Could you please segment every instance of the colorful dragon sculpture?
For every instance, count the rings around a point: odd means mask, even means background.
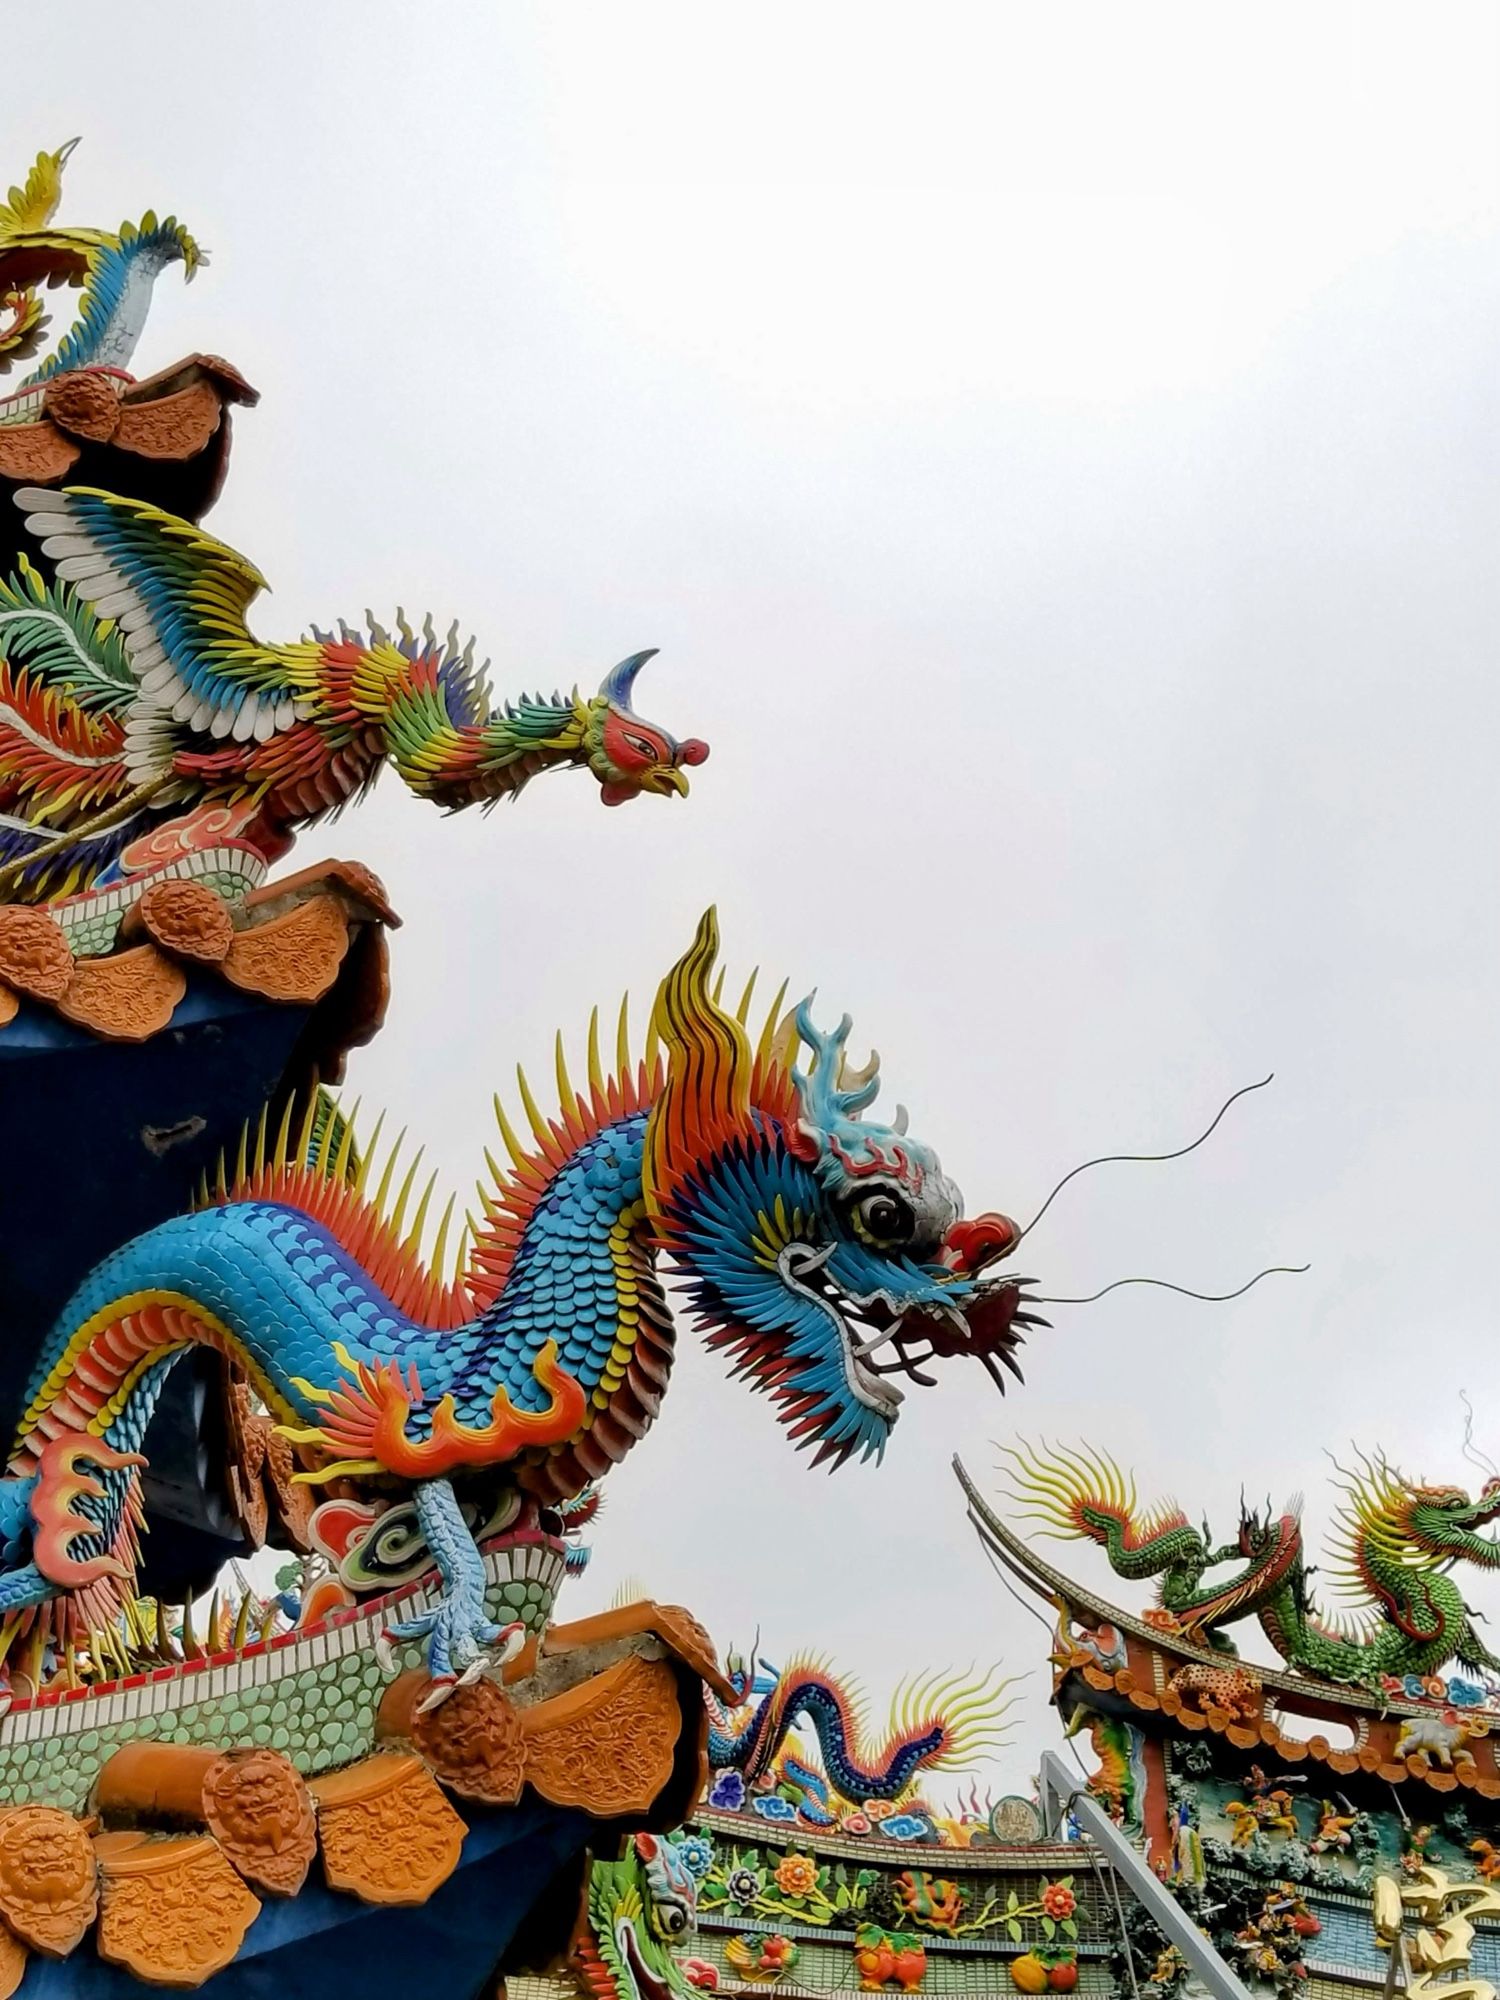
[[[708,756],[701,740],[678,740],[635,714],[630,697],[649,650],[622,660],[591,699],[574,693],[494,705],[472,644],[399,621],[395,637],[375,622],[278,645],[260,642],[244,620],[263,579],[247,561],[191,524],[146,504],[87,488],[23,488],[14,495],[54,569],[53,581],[28,562],[0,593],[0,877],[11,900],[53,901],[182,868],[187,855],[221,874],[226,894],[254,885],[299,829],[361,797],[389,761],[413,791],[448,810],[513,797],[541,770],[588,768],[611,806],[644,793],[685,795],[687,769]]]
[[[843,1064],[850,1023],[822,1033],[804,1004],[783,1015],[779,994],[756,1046],[746,1030],[751,988],[733,1014],[714,995],[718,925],[711,911],[657,996],[649,1054],[633,1065],[622,1015],[615,1074],[604,1074],[594,1016],[583,1092],[574,1087],[558,1047],[559,1114],[548,1121],[521,1080],[535,1142],[526,1147],[499,1113],[511,1169],[495,1168],[466,1262],[445,1273],[446,1217],[429,1270],[419,1258],[428,1198],[406,1228],[411,1172],[389,1208],[394,1155],[370,1195],[375,1147],[358,1145],[352,1120],[324,1119],[322,1144],[312,1146],[314,1102],[301,1129],[259,1127],[199,1210],[138,1236],[95,1267],[64,1310],[36,1365],[0,1495],[0,1648],[83,1632],[114,1619],[135,1570],[142,1440],[166,1376],[184,1352],[209,1348],[239,1367],[303,1456],[304,1476],[411,1504],[444,1586],[434,1609],[390,1631],[392,1640],[426,1639],[435,1680],[480,1672],[501,1635],[483,1614],[484,1569],[468,1524],[504,1503],[553,1505],[603,1475],[651,1425],[668,1381],[674,1338],[656,1255],[670,1256],[710,1346],[729,1352],[739,1374],[772,1395],[795,1443],[834,1463],[882,1453],[902,1401],[892,1373],[914,1374],[933,1352],[1009,1362],[1028,1316],[1021,1287],[989,1268],[1015,1246],[1016,1227],[998,1214],[962,1220],[959,1196],[931,1149],[899,1129],[860,1118],[879,1088],[874,1061],[851,1081]]]
[[[918,1774],[966,1768],[1006,1740],[1000,1726],[1007,1710],[1006,1683],[955,1675],[928,1676],[897,1688],[886,1734],[878,1744],[866,1744],[868,1730],[858,1692],[823,1661],[808,1656],[795,1659],[783,1670],[756,1675],[747,1663],[731,1654],[726,1675],[740,1700],[731,1708],[709,1693],[709,1763],[714,1772],[737,1771],[750,1791],[784,1785],[796,1792],[799,1811],[814,1824],[834,1824],[839,1812],[830,1809],[830,1791],[850,1810],[872,1802],[904,1800]],[[820,1773],[787,1748],[789,1735],[804,1721],[815,1734],[823,1768]]]
[[[582,2000],[685,2000],[695,1991],[676,1953],[697,1923],[698,1877],[691,1864],[695,1851],[672,1840],[642,1832],[625,1842],[617,1861],[594,1860],[590,1867],[583,1908],[570,1950],[569,1965]]]
[[[1152,1621],[1193,1639],[1232,1650],[1221,1627],[1254,1614],[1278,1655],[1297,1671],[1320,1679],[1377,1689],[1385,1676],[1431,1675],[1452,1659],[1474,1671],[1500,1671],[1500,1661],[1479,1639],[1471,1610],[1448,1572],[1458,1561],[1500,1569],[1500,1544],[1476,1531],[1500,1515],[1500,1478],[1489,1478],[1476,1500],[1461,1488],[1410,1481],[1377,1453],[1346,1474],[1330,1564],[1340,1592],[1359,1607],[1345,1626],[1319,1615],[1310,1591],[1298,1507],[1271,1519],[1245,1511],[1237,1542],[1217,1547],[1171,1503],[1141,1511],[1134,1484],[1106,1454],[1083,1447],[1066,1450],[1022,1446],[1008,1450],[1006,1470],[1014,1499],[1053,1536],[1092,1540],[1104,1549],[1116,1574],[1133,1579],[1158,1577],[1158,1609]],[[1237,1559],[1243,1566],[1226,1583],[1204,1584],[1207,1569]]]
[[[115,232],[52,226],[61,199],[63,170],[77,143],[75,138],[54,153],[40,152],[21,187],[12,187],[0,208],[0,373],[37,354],[50,330],[39,288],[66,285],[81,291],[75,322],[22,385],[23,390],[81,368],[127,369],[143,330],[156,278],[179,261],[189,282],[208,257],[174,216],[161,220],[148,211],[138,224],[125,223]]]
[[[1141,1755],[1141,1733],[1123,1718],[1080,1706],[1067,1724],[1066,1735],[1073,1738],[1082,1730],[1087,1730],[1099,1762],[1088,1782],[1088,1790],[1100,1799],[1115,1820],[1133,1834],[1139,1833],[1146,1780]]]

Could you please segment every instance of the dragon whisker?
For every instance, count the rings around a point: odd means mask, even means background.
[[[1267,1087],[1273,1080],[1274,1072],[1254,1083],[1241,1087],[1228,1097],[1205,1130],[1189,1144],[1176,1150],[1156,1155],[1118,1155],[1100,1156],[1082,1163],[1071,1170],[1058,1181],[1028,1224],[1021,1231],[1018,1240],[1022,1240],[1032,1232],[1068,1183],[1081,1174],[1097,1166],[1115,1163],[1165,1163],[1184,1157],[1206,1142],[1235,1102],[1247,1094]]]
[[[1030,1303],[1077,1305],[1095,1302],[1121,1287],[1140,1285],[1164,1289],[1204,1302],[1217,1303],[1228,1302],[1241,1297],[1266,1277],[1279,1274],[1300,1275],[1310,1270],[1310,1263],[1295,1267],[1281,1266],[1265,1267],[1235,1290],[1222,1294],[1207,1294],[1173,1282],[1146,1276],[1132,1276],[1113,1281],[1092,1294],[1076,1296],[1039,1296]]]

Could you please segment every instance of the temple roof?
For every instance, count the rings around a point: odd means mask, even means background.
[[[114,949],[100,955],[75,955],[63,926],[46,907],[0,904],[0,1057],[47,1038],[36,1017],[47,1012],[102,1040],[140,1042],[169,1028],[193,984],[221,984],[257,999],[313,1007],[331,994],[356,943],[369,933],[369,946],[352,967],[357,992],[346,993],[339,1031],[325,1050],[320,1074],[335,1080],[347,1048],[368,1040],[381,1025],[388,996],[383,929],[399,924],[376,877],[360,864],[331,861],[261,886],[232,907],[210,886],[185,875],[158,880],[130,906]],[[91,897],[91,906],[107,902],[107,893]]]
[[[0,1148],[16,1164],[0,1214],[0,1281],[6,1302],[6,1338],[0,1354],[0,1429],[9,1432],[38,1345],[84,1272],[119,1244],[185,1209],[199,1180],[267,1105],[342,1076],[347,1052],[369,1041],[384,1019],[389,993],[386,930],[398,922],[376,877],[356,864],[328,861],[255,889],[233,913],[203,883],[179,877],[154,884],[131,913],[114,950],[98,957],[75,957],[49,909],[0,905]],[[221,1401],[211,1367],[186,1364],[177,1370],[154,1420],[148,1486],[155,1521],[146,1556],[153,1587],[177,1593],[244,1546],[223,1481],[222,1451],[200,1452],[199,1426]]]
[[[212,355],[194,354],[141,381],[115,369],[77,369],[0,399],[0,502],[19,486],[83,485],[129,494],[192,521],[200,520],[217,498],[226,473],[231,439],[230,406],[254,406],[259,395],[230,363]],[[19,550],[30,546],[17,510],[0,503],[0,568],[8,567]]]
[[[1240,1751],[1269,1751],[1288,1765],[1322,1765],[1341,1778],[1363,1771],[1393,1784],[1414,1780],[1439,1793],[1467,1789],[1487,1799],[1500,1799],[1500,1766],[1491,1729],[1500,1729],[1500,1712],[1490,1706],[1468,1710],[1446,1756],[1441,1746],[1453,1710],[1446,1681],[1429,1675],[1420,1690],[1383,1693],[1328,1683],[1210,1649],[1111,1604],[1072,1580],[1036,1554],[988,1505],[957,1458],[953,1466],[968,1500],[969,1518],[988,1553],[1060,1615],[1054,1653],[1053,1701],[1067,1717],[1080,1707],[1113,1709],[1174,1736],[1216,1735]],[[1316,1731],[1304,1736],[1282,1725],[1290,1717],[1333,1724],[1340,1741]]]

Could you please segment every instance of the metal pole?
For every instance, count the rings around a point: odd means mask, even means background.
[[[1178,1949],[1215,2000],[1250,2000],[1248,1990],[1161,1883],[1138,1851],[1093,1797],[1081,1787],[1055,1752],[1043,1751],[1040,1762],[1040,1782],[1045,1820],[1050,1830],[1061,1825],[1060,1811],[1070,1811],[1078,1825],[1103,1852],[1121,1880],[1166,1937]]]

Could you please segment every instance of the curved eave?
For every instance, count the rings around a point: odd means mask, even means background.
[[[1227,1656],[1177,1635],[1169,1635],[1073,1581],[1039,1555],[994,1513],[957,1455],[951,1464],[968,1503],[968,1517],[983,1547],[1019,1581],[1054,1608],[1085,1614],[1091,1621],[1112,1623],[1119,1631],[1179,1665],[1200,1664],[1222,1670]],[[1392,1697],[1378,1704],[1360,1690],[1312,1680],[1253,1662],[1244,1661],[1266,1690],[1286,1699],[1281,1705],[1301,1714],[1346,1710],[1350,1716],[1430,1715],[1434,1705]]]
[[[18,487],[88,485],[148,502],[195,523],[211,509],[223,486],[232,440],[231,409],[254,406],[259,395],[229,363],[216,356],[194,354],[141,381],[112,369],[76,370],[0,399],[0,575],[10,569],[21,551],[36,560],[38,551],[10,497]]]

